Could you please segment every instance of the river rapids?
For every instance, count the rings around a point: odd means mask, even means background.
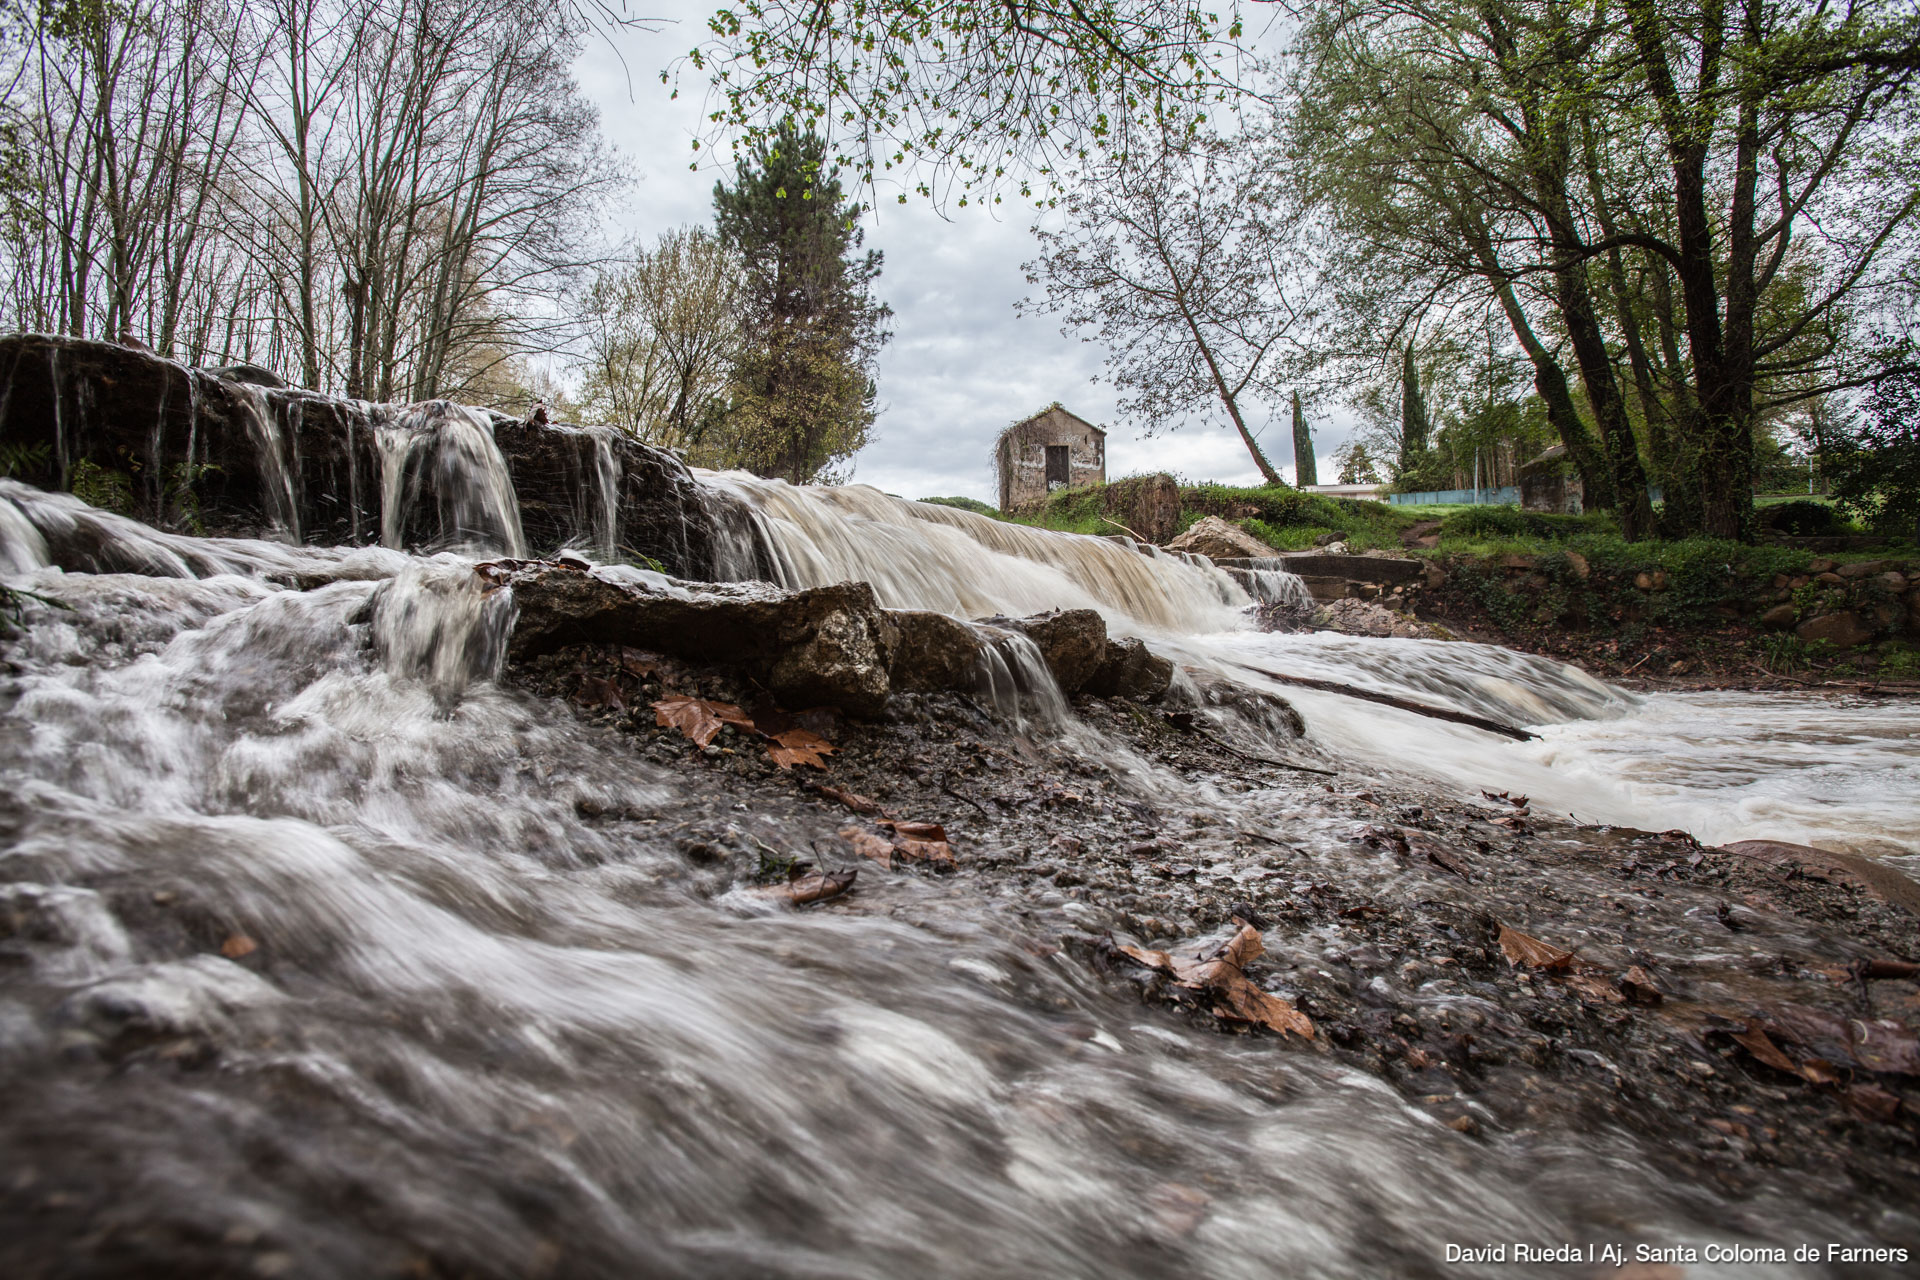
[[[0,1113],[0,1261],[9,1275],[1035,1277],[1359,1277],[1542,1273],[1445,1261],[1443,1245],[1655,1238],[1678,1244],[1843,1237],[1849,1229],[1778,1181],[1739,1202],[1659,1172],[1642,1139],[1606,1129],[1556,1141],[1461,1140],[1370,1074],[1260,1038],[1219,1035],[1129,997],[1068,952],[1036,945],[1027,903],[959,875],[863,881],[857,908],[776,912],[749,891],[692,876],[669,828],[687,814],[747,822],[770,844],[802,847],[802,831],[657,763],[560,705],[499,682],[512,600],[480,592],[471,563],[518,546],[519,530],[435,554],[170,535],[13,482],[0,482],[0,582],[34,594],[0,656]],[[1450,794],[1509,787],[1581,822],[1688,830],[1708,842],[1767,835],[1904,862],[1920,847],[1920,717],[1913,709],[1740,695],[1632,696],[1556,663],[1476,644],[1256,633],[1245,620],[1250,587],[1206,564],[897,500],[867,488],[801,489],[729,474],[700,479],[752,512],[735,562],[769,548],[782,586],[871,581],[883,604],[976,616],[1084,606],[1185,663],[1283,694],[1306,718],[1308,743],[1346,770]],[[1530,743],[1263,680],[1263,669],[1336,679],[1535,727]],[[1194,814],[1281,806],[1286,797],[1226,791],[1140,763],[1138,784]],[[47,547],[80,527],[118,571],[62,571]],[[1818,1269],[1753,1263],[1672,1275],[1803,1276]],[[1277,574],[1250,589],[1277,599],[1298,587]],[[1304,828],[1287,838],[1331,847],[1333,833]]]

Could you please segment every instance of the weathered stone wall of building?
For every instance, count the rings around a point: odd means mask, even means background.
[[[1006,431],[996,450],[1001,511],[1015,511],[1043,503],[1049,491],[1047,447],[1067,449],[1065,484],[1076,487],[1106,482],[1104,433],[1057,405]]]

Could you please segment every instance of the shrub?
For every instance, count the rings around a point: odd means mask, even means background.
[[[94,507],[125,515],[133,514],[133,496],[131,480],[125,473],[105,469],[88,459],[81,459],[72,471],[71,490],[74,496]]]
[[[1516,507],[1487,505],[1471,507],[1445,515],[1442,525],[1442,534],[1479,539],[1504,539],[1537,538],[1560,542],[1579,535],[1610,532],[1614,527],[1612,518],[1602,513],[1571,515],[1525,511]]]
[[[970,497],[958,496],[948,497],[928,497],[917,500],[925,503],[950,507],[965,510],[987,516],[998,516],[998,510],[989,504]]]
[[[1845,523],[1831,507],[1821,502],[1805,499],[1798,499],[1764,508],[1758,514],[1759,523],[1765,528],[1777,533],[1793,536],[1820,536],[1836,534],[1844,531]]]

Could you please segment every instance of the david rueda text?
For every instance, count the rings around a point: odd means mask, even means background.
[[[1907,1248],[1806,1243],[1793,1247],[1720,1244],[1669,1246],[1606,1244],[1539,1245],[1517,1242],[1476,1246],[1446,1245],[1444,1259],[1448,1263],[1497,1263],[1540,1264],[1565,1263],[1625,1265],[1628,1261],[1639,1263],[1743,1264],[1800,1262],[1905,1263],[1910,1258]]]

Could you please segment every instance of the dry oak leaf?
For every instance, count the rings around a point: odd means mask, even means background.
[[[790,770],[796,763],[824,769],[823,755],[834,753],[837,749],[828,740],[803,728],[793,728],[771,736],[772,745],[768,747],[769,757],[783,770]]]
[[[650,704],[656,713],[656,725],[677,729],[701,747],[709,746],[724,724],[750,730],[754,728],[752,720],[736,705],[712,702],[682,695],[674,695]]]
[[[1315,1035],[1312,1021],[1286,1001],[1260,990],[1245,975],[1242,968],[1265,951],[1258,930],[1242,922],[1239,931],[1209,958],[1192,961],[1163,952],[1124,944],[1117,949],[1138,962],[1171,974],[1179,986],[1210,993],[1215,998],[1216,1012],[1226,1018],[1264,1025],[1277,1032],[1292,1033],[1311,1040]]]
[[[838,834],[850,844],[856,853],[879,863],[883,868],[891,869],[894,849],[892,842],[859,827],[850,825],[839,830]]]
[[[1498,941],[1512,968],[1524,964],[1530,968],[1556,972],[1568,969],[1574,958],[1573,953],[1551,945],[1513,929],[1502,923],[1499,930]]]

